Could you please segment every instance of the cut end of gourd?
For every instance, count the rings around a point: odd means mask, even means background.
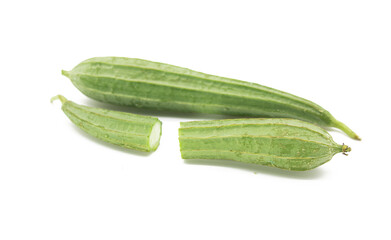
[[[335,120],[334,119],[334,123],[333,126],[341,130],[346,133],[349,137],[353,138],[353,139],[361,141],[361,138],[353,131],[343,123],[339,121]]]
[[[155,151],[159,145],[160,141],[161,133],[161,122],[156,122],[158,123],[155,123],[152,129],[151,133],[149,137],[149,144],[151,151]]]
[[[56,100],[60,100],[63,105],[66,101],[68,101],[65,97],[61,95],[57,95],[57,96],[52,97],[50,101],[51,101],[51,103]]]
[[[70,76],[70,72],[68,71],[63,70],[61,71],[62,75],[63,75],[69,78]]]
[[[348,154],[347,153],[351,151],[351,148],[348,146],[344,144],[342,146],[342,153],[347,156]]]

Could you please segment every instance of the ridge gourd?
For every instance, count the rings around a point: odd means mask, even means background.
[[[167,64],[132,58],[112,57],[97,57],[83,61],[70,71],[62,71],[83,94],[98,101],[119,105],[123,105],[143,108],[181,112],[193,112],[232,115],[247,117],[293,118],[313,123],[323,127],[335,127],[340,129],[353,139],[360,140],[359,136],[344,124],[336,119],[327,111],[318,105],[310,101],[285,92],[253,83],[206,74],[188,69]]]

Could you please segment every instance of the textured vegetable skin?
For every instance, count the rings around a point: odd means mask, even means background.
[[[59,95],[52,98],[51,101],[58,99],[62,101],[62,109],[69,119],[81,129],[89,134],[102,140],[125,148],[148,152],[155,151],[159,144],[161,133],[161,121],[154,117],[145,116],[116,111],[112,111],[104,109],[85,106],[80,105],[66,99],[65,97]]]
[[[318,105],[310,101],[291,94],[257,84],[201,73],[188,69],[166,64],[139,59],[115,57],[98,57],[83,61],[71,71],[62,71],[63,75],[67,76],[78,89],[87,96],[99,101],[120,105],[124,105],[145,108],[182,112],[194,112],[233,115],[248,117],[255,117],[294,118],[310,122],[321,126],[338,128],[354,139],[360,139],[354,132],[345,125],[337,120],[327,111]]]
[[[220,159],[233,160],[248,163],[270,166],[288,170],[292,170],[301,171],[313,169],[327,162],[337,153],[341,152],[345,154],[351,150],[348,146],[336,144],[328,133],[323,129],[310,123],[294,119],[275,119],[241,119],[219,120],[204,121],[182,122],[179,129],[179,141],[182,158],[187,159]]]

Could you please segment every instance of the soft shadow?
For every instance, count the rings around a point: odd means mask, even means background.
[[[115,150],[123,152],[145,157],[149,156],[152,152],[145,152],[129,149],[118,146],[104,141],[90,135],[85,132],[73,124],[70,123],[70,124],[74,130],[78,132],[78,134],[79,134],[87,139],[96,143]]]
[[[202,165],[212,166],[225,167],[234,168],[251,172],[277,176],[280,177],[309,180],[320,178],[325,173],[319,168],[307,171],[290,171],[271,167],[252,164],[248,164],[234,161],[226,160],[216,160],[194,159],[186,159],[183,161],[187,164]]]
[[[85,105],[98,108],[102,108],[110,110],[125,112],[136,114],[151,116],[162,117],[175,117],[179,118],[200,119],[211,119],[209,120],[218,119],[228,119],[239,118],[238,116],[220,115],[216,114],[194,113],[189,113],[169,111],[149,109],[143,108],[139,108],[127,106],[120,106],[101,102],[93,100],[89,98],[85,100]]]
[[[337,128],[329,127],[323,127],[326,131],[331,132],[336,132],[346,136],[348,136],[346,133],[341,130]]]

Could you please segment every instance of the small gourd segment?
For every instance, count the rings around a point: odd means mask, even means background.
[[[162,123],[158,118],[128,113],[80,105],[66,99],[64,96],[59,95],[52,98],[52,101],[59,99],[62,103],[62,109],[68,118],[81,129],[87,133],[106,142],[107,142],[126,148],[148,152],[155,151],[159,145],[160,140]]]

